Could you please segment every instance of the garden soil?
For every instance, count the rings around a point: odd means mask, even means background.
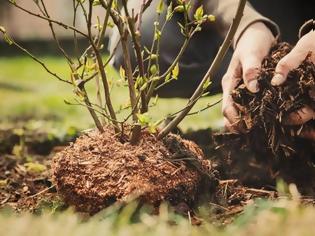
[[[201,190],[214,191],[217,184],[210,161],[205,159],[202,152],[197,145],[172,134],[160,141],[152,134],[143,130],[141,142],[136,145],[132,145],[128,142],[123,142],[121,136],[115,134],[113,129],[106,127],[104,133],[94,131],[84,134],[73,143],[55,156],[52,166],[53,178],[59,193],[68,204],[75,206],[77,210],[85,212],[94,213],[116,202],[125,203],[134,198],[140,199],[144,203],[159,206],[161,202],[166,201],[174,205],[182,203],[192,206],[198,196],[202,195]]]

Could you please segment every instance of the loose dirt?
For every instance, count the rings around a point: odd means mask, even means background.
[[[213,174],[213,169],[210,162],[204,159],[202,151],[193,143],[171,134],[162,141],[157,140],[154,134],[143,131],[140,143],[134,146],[127,142],[121,142],[121,137],[117,136],[111,128],[106,128],[104,134],[94,131],[81,136],[75,142],[56,155],[53,161],[52,168],[53,176],[58,192],[68,204],[75,206],[80,211],[94,213],[116,202],[126,202],[135,196],[143,202],[158,206],[163,200],[175,205],[183,202],[190,206],[195,202],[202,189],[209,191],[216,186],[217,181]]]

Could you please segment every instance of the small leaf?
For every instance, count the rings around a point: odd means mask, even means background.
[[[157,14],[161,14],[163,12],[164,4],[164,0],[160,0],[159,4],[157,6],[156,12]]]
[[[202,19],[204,13],[203,6],[202,4],[200,7],[198,7],[194,15],[194,18],[198,21]]]
[[[179,74],[179,65],[177,62],[176,64],[172,71],[172,77],[173,79],[177,79]]]
[[[100,1],[98,0],[94,0],[93,2],[93,6],[96,6],[100,5]]]
[[[165,78],[165,82],[168,82],[171,78],[171,73],[170,73],[168,74],[167,74]]]
[[[46,166],[39,163],[38,163],[28,162],[30,163],[25,163],[24,165],[26,168],[27,172],[35,174],[39,174],[47,170],[47,167]]]
[[[148,127],[149,133],[153,134],[157,132],[157,126],[153,125],[155,124],[150,124]]]
[[[139,75],[136,79],[135,86],[137,88],[141,87],[143,85],[143,81],[144,82],[142,77],[140,76]]]
[[[152,103],[152,105],[156,105],[158,101],[158,97],[159,99],[158,95],[156,95]]]
[[[149,83],[145,83],[140,87],[140,91],[143,91],[147,88],[148,84]]]
[[[150,68],[150,72],[152,75],[156,74],[157,70],[157,67],[154,63]]]
[[[203,85],[203,90],[206,90],[211,84],[210,78],[208,78]]]
[[[168,21],[172,18],[173,14],[173,10],[171,9],[173,9],[172,4],[172,2],[171,2],[167,9],[166,20],[167,21]]]
[[[121,66],[119,70],[120,77],[123,79],[125,79],[126,76],[124,68]]]
[[[137,114],[138,120],[141,125],[145,126],[149,124],[151,120],[151,119],[148,115],[148,113],[139,114],[141,113]]]

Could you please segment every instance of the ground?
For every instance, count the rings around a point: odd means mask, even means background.
[[[223,200],[221,204],[209,202],[193,212],[184,211],[183,215],[180,208],[173,209],[164,205],[160,206],[160,215],[149,215],[150,209],[146,208],[139,209],[136,203],[132,202],[124,208],[116,205],[90,218],[86,216],[75,213],[70,209],[63,211],[67,208],[55,193],[55,189],[51,182],[49,170],[49,161],[52,156],[76,136],[78,130],[86,129],[92,127],[92,121],[83,107],[65,105],[64,100],[70,101],[73,97],[71,89],[47,75],[48,74],[28,58],[0,58],[0,109],[1,114],[0,129],[1,133],[0,176],[0,195],[1,206],[6,205],[0,212],[0,235],[14,236],[23,234],[30,235],[79,235],[102,234],[107,231],[116,234],[141,235],[247,235],[251,233],[266,235],[290,234],[295,235],[307,235],[315,231],[313,221],[315,214],[315,209],[312,205],[308,204],[312,199],[301,200],[293,184],[289,187],[279,181],[278,188],[281,198],[275,199],[277,193],[270,191],[239,187],[235,180],[224,180],[219,183]],[[183,131],[202,129],[210,127],[217,128],[222,124],[219,105],[209,111],[203,112],[196,116],[190,116],[180,125]],[[157,120],[162,115],[171,113],[179,109],[185,104],[185,100],[179,99],[161,100],[158,107],[154,107],[151,114],[153,120]],[[66,78],[68,74],[66,67],[59,58],[48,57],[44,60]],[[211,98],[203,98],[195,110],[201,109],[208,103],[218,101],[219,95]],[[125,88],[118,87],[119,95],[114,100],[115,104],[127,102],[127,97],[121,96]],[[112,70],[111,75],[114,84],[120,83],[114,79],[118,76]],[[7,191],[7,181],[11,181],[12,192]],[[37,148],[45,143],[45,150]],[[191,226],[191,223],[198,224],[202,226]],[[13,210],[22,211],[17,215]],[[93,85],[89,89],[93,91]]]

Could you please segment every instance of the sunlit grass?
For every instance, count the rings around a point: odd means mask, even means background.
[[[244,213],[236,218],[233,223],[223,227],[210,222],[205,218],[201,226],[192,226],[189,220],[173,213],[164,205],[160,208],[160,212],[159,216],[143,213],[135,220],[132,216],[136,207],[132,204],[120,212],[114,209],[109,209],[87,220],[82,220],[81,216],[70,211],[58,213],[47,212],[38,216],[27,214],[19,215],[0,213],[0,235],[11,236],[25,235],[26,236],[53,236],[104,235],[155,236],[183,236],[194,235],[198,236],[205,235],[237,236],[258,235],[276,235],[309,236],[314,235],[315,231],[314,219],[315,215],[315,208],[312,206],[301,205],[298,199],[290,200],[286,198],[276,201],[262,200],[258,200],[247,207]]]

